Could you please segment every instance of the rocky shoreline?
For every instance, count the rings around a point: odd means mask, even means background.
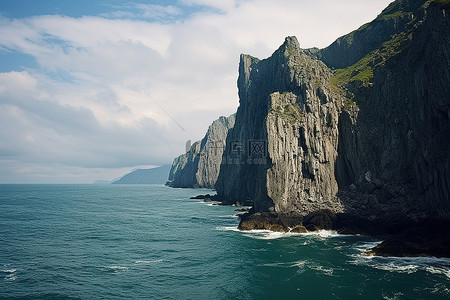
[[[428,219],[419,221],[405,220],[400,221],[393,219],[388,220],[380,218],[370,221],[357,216],[346,214],[336,214],[327,209],[314,212],[304,216],[295,213],[289,214],[280,214],[272,212],[249,212],[242,215],[238,228],[241,230],[256,230],[261,229],[279,232],[286,232],[303,233],[321,230],[333,230],[341,234],[349,234],[353,235],[360,234],[374,237],[383,240],[382,243],[370,249],[365,253],[368,255],[402,257],[420,257],[424,256],[445,257],[450,258],[450,237],[448,234],[448,228],[450,228],[450,221],[446,220]]]
[[[340,234],[353,235],[364,235],[383,240],[383,242],[372,248],[367,250],[365,254],[370,255],[388,257],[427,257],[450,258],[450,236],[447,231],[450,226],[450,220],[436,219],[430,219],[416,220],[396,218],[392,216],[386,217],[376,217],[372,220],[351,214],[345,213],[335,213],[327,209],[319,210],[304,216],[295,212],[286,214],[274,212],[255,212],[253,208],[246,208],[241,205],[225,202],[217,195],[204,194],[189,198],[196,199],[214,203],[214,205],[232,205],[240,208],[235,209],[240,220],[238,229],[243,231],[256,230],[266,230],[285,233],[305,233],[323,230],[333,230]]]

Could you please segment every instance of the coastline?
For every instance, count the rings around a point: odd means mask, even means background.
[[[270,212],[256,213],[248,212],[242,215],[238,229],[243,230],[267,230],[278,232],[308,233],[323,230],[333,230],[339,234],[352,235],[366,235],[383,241],[379,244],[367,250],[367,255],[372,255],[386,257],[427,257],[450,258],[450,237],[447,231],[450,226],[450,220],[428,219],[417,221],[407,219],[399,220],[392,219],[388,220],[380,218],[372,220],[367,220],[357,216],[343,213],[337,215],[329,210],[319,210],[304,216],[297,214],[281,214]]]
[[[450,220],[436,219],[425,219],[418,221],[405,218],[376,218],[368,220],[356,215],[345,213],[335,213],[326,209],[313,212],[305,216],[297,213],[281,214],[274,212],[254,212],[251,207],[235,209],[240,220],[237,230],[244,232],[264,230],[276,233],[311,234],[323,231],[332,231],[342,235],[363,235],[381,240],[378,244],[366,250],[365,254],[369,256],[388,257],[425,257],[450,258],[450,238],[446,229],[450,227]],[[244,205],[228,203],[216,195],[205,194],[195,196],[190,198],[213,203],[213,205],[227,205],[239,207]]]

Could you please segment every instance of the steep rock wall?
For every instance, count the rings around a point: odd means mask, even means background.
[[[450,218],[450,200],[449,187],[450,161],[449,157],[450,129],[450,27],[449,8],[432,2],[416,12],[416,20],[404,34],[408,37],[395,55],[390,58],[386,63],[375,68],[370,86],[360,88],[353,92],[360,111],[351,118],[349,114],[341,116],[340,124],[341,130],[338,165],[340,186],[345,191],[347,184],[353,184],[362,195],[358,196],[370,195],[372,209],[364,210],[357,206],[358,213],[367,213],[383,215],[401,215],[416,219],[431,217],[442,218]]]
[[[271,108],[266,119],[266,127],[268,135],[268,152],[272,165],[266,172],[267,192],[268,196],[274,203],[275,212],[286,213],[294,211],[306,214],[321,209],[331,209],[337,212],[344,210],[337,197],[338,188],[334,170],[337,154],[338,130],[337,126],[339,109],[333,101],[322,103],[318,98],[311,95],[302,103],[296,95],[291,93],[275,93],[270,96]],[[254,198],[258,199],[258,192]]]
[[[226,138],[229,130],[234,127],[235,119],[235,115],[233,114],[227,118],[225,117],[221,117],[213,122],[208,129],[206,136],[201,142],[201,149],[198,164],[198,169],[195,176],[198,186],[201,187],[214,188],[216,182],[218,177],[221,165],[221,160],[225,146]]]
[[[300,210],[304,213],[327,207],[334,207],[338,212],[342,209],[336,199],[338,187],[334,174],[334,166],[337,154],[338,130],[338,117],[342,102],[339,94],[332,92],[329,85],[329,79],[332,75],[330,71],[322,62],[312,59],[301,50],[295,37],[287,37],[285,42],[270,58],[261,61],[246,55],[241,56],[240,69],[238,82],[240,102],[236,118],[236,124],[227,139],[229,148],[224,154],[222,167],[216,186],[219,195],[227,202],[253,202],[255,211],[268,211],[287,212]],[[252,141],[262,141],[265,148],[264,157],[260,162],[252,157]],[[231,144],[235,141],[242,141],[243,153],[234,153]]]
[[[196,174],[198,170],[199,154],[201,150],[201,141],[196,141],[191,147],[188,152],[177,157],[173,161],[168,180],[167,185],[177,188],[189,188],[198,187],[197,185]]]
[[[225,142],[228,132],[234,125],[235,119],[234,114],[228,117],[221,117],[213,122],[209,127],[205,136],[202,140],[197,142],[192,145],[188,152],[179,156],[174,159],[167,184],[172,187],[181,188],[214,188],[220,169],[221,163],[221,159],[225,146]]]

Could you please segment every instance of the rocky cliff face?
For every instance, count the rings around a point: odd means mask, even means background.
[[[212,123],[209,128],[205,137],[201,142],[201,149],[198,164],[198,169],[196,173],[196,181],[199,187],[203,187],[214,188],[220,171],[221,164],[221,160],[225,147],[226,138],[229,130],[234,127],[235,119],[235,115],[233,114],[227,118],[225,117],[221,117]]]
[[[176,188],[192,188],[197,187],[196,174],[198,170],[199,155],[201,148],[201,141],[196,141],[190,148],[186,153],[179,156],[174,159],[169,175],[168,182],[165,184]]]
[[[188,152],[174,159],[169,175],[168,185],[172,187],[183,188],[214,188],[220,169],[221,163],[221,159],[225,146],[225,142],[228,132],[234,125],[235,119],[235,114],[228,117],[221,117],[213,122],[210,126],[204,138],[200,141],[193,144]]]
[[[450,90],[450,34],[448,1],[403,1],[396,1],[373,22],[353,34],[353,43],[345,45],[339,40],[316,56],[331,66],[342,68],[333,72],[321,61],[311,58],[311,51],[302,52],[295,38],[287,38],[284,44],[269,58],[261,61],[248,55],[241,55],[238,84],[240,100],[235,126],[227,136],[227,148],[222,159],[222,166],[216,186],[219,195],[227,202],[253,203],[253,212],[272,212],[283,214],[294,212],[304,215],[322,209],[328,209],[336,213],[346,212],[368,220],[406,218],[417,220],[434,217],[450,218],[449,174]]]
[[[338,93],[333,93],[329,83],[332,73],[322,62],[312,59],[302,51],[295,37],[287,37],[285,42],[270,58],[261,61],[246,55],[241,56],[240,69],[238,83],[240,99],[240,106],[237,112],[236,124],[227,139],[229,147],[223,158],[223,164],[216,187],[218,193],[225,201],[236,202],[253,202],[255,210],[284,212],[299,211],[307,213],[321,208],[332,207],[337,211],[343,210],[336,197],[338,186],[333,172],[337,155],[338,133],[338,118],[343,100]],[[233,144],[240,141],[241,152],[233,151]],[[255,144],[265,149],[255,154]]]
[[[334,168],[337,156],[338,132],[338,117],[340,109],[340,98],[333,98],[332,94],[324,88],[319,89],[312,81],[310,86],[304,85],[306,99],[292,93],[274,93],[270,95],[270,109],[265,123],[267,132],[268,150],[268,155],[272,165],[266,170],[266,191],[268,198],[272,200],[274,211],[284,213],[295,211],[305,214],[314,211],[327,208],[337,211],[343,211],[343,207],[337,197],[338,188]],[[257,203],[260,196],[256,193],[255,202]],[[326,84],[326,80],[320,84]],[[320,85],[316,80],[315,84]]]
[[[450,27],[449,6],[434,2],[427,2],[424,7],[417,9],[414,14],[415,18],[406,28],[404,32],[387,42],[379,54],[389,57],[384,62],[373,65],[373,75],[368,85],[361,85],[356,88],[354,82],[349,84],[359,112],[353,114],[343,113],[340,119],[340,140],[337,179],[344,191],[349,183],[362,193],[356,196],[362,199],[369,195],[369,200],[355,207],[359,214],[367,206],[366,213],[382,215],[401,215],[416,219],[431,217],[450,218],[449,171],[450,113]]]

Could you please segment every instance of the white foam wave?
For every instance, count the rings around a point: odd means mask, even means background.
[[[258,252],[267,252],[268,251],[267,248],[252,248],[251,251]]]
[[[326,238],[339,237],[344,236],[339,234],[335,231],[327,230],[323,230],[312,232],[303,233],[283,232],[275,232],[267,230],[252,230],[248,231],[242,231],[240,232],[246,233],[253,234],[249,236],[258,239],[277,239],[286,237],[297,236],[313,237]]]
[[[273,263],[268,263],[262,264],[259,266],[270,267],[292,267],[292,264],[285,262],[277,262]]]
[[[334,270],[333,268],[325,267],[314,262],[307,260],[302,260],[294,262],[290,265],[299,269],[298,272],[301,273],[308,269],[311,270],[321,273],[328,276],[333,276]]]
[[[5,276],[5,280],[10,281],[14,281],[18,279],[18,277],[13,275],[14,274],[10,274],[10,275]]]
[[[314,271],[321,274],[328,276],[333,276],[334,274],[335,269],[321,265],[315,262],[308,260],[298,260],[300,261],[290,262],[276,262],[260,264],[260,266],[266,267],[285,268],[298,268],[297,273],[303,273],[308,270]]]
[[[323,273],[325,275],[332,276],[334,271],[332,268],[326,268],[322,266],[318,265],[320,266],[314,265],[309,266],[310,269]]]
[[[450,288],[448,288],[444,282],[439,282],[432,287],[424,288],[424,289],[429,291],[433,294],[450,295]]]
[[[218,206],[220,202],[216,201],[208,201],[206,202],[202,200],[203,201],[196,201],[191,203],[198,204],[208,206]]]
[[[398,293],[394,293],[393,297],[390,297],[386,295],[385,296],[383,292],[383,299],[388,300],[394,300],[401,299],[398,297],[405,295],[401,292],[396,292]]]
[[[154,260],[137,260],[133,263],[136,264],[151,264],[160,262],[164,261],[161,259],[158,259]]]
[[[106,266],[102,268],[107,271],[111,271],[115,273],[116,274],[124,272],[126,272],[129,268],[125,266],[113,265],[111,266]]]
[[[278,232],[267,230],[262,229],[252,230],[241,230],[236,227],[224,226],[220,227],[216,227],[216,230],[223,231],[233,231],[242,233],[245,236],[256,239],[260,239],[269,240],[282,238],[294,236],[307,236],[323,238],[343,237],[348,235],[343,235],[331,230],[322,230],[311,232],[304,233],[282,232]],[[306,242],[303,244],[305,245],[308,243]]]
[[[358,265],[365,265],[381,270],[391,272],[404,273],[411,274],[420,271],[424,271],[431,274],[442,275],[450,280],[450,259],[446,258],[426,257],[381,257],[364,255],[364,251],[376,245],[374,241],[372,245],[367,244],[356,248],[358,250],[363,253],[350,256],[354,259],[350,263]]]
[[[366,242],[359,244],[356,245],[355,248],[358,251],[362,253],[364,253],[364,255],[369,257],[371,256],[366,254],[367,250],[368,250],[382,243],[382,241],[372,241],[370,242]]]
[[[241,232],[241,230],[240,230],[235,226],[220,226],[215,228],[217,229],[215,230],[222,231],[230,231]]]
[[[395,262],[388,262],[390,263],[382,264],[376,264],[372,266],[374,267],[381,270],[392,272],[404,273],[411,274],[416,272],[420,269],[418,265],[408,264],[402,265],[404,264],[399,264]]]
[[[251,238],[258,239],[269,240],[282,238],[292,234],[280,232],[276,232],[268,230],[240,230],[240,232],[246,236]]]
[[[316,236],[322,238],[338,237],[349,236],[337,233],[337,231],[329,230],[317,230],[319,231],[315,231],[304,233],[300,233],[300,235],[309,236]]]
[[[307,261],[297,261],[292,264],[293,267],[304,268],[307,263]]]
[[[448,280],[449,278],[450,280],[450,268],[445,268],[438,266],[428,266],[430,267],[426,267],[426,271],[433,274],[442,274],[446,276]]]
[[[238,216],[234,214],[235,215],[227,215],[217,216],[217,218],[221,218],[232,219],[238,218]]]
[[[4,278],[7,281],[14,281],[18,279],[17,274],[17,269],[6,269],[1,271],[6,274]]]

